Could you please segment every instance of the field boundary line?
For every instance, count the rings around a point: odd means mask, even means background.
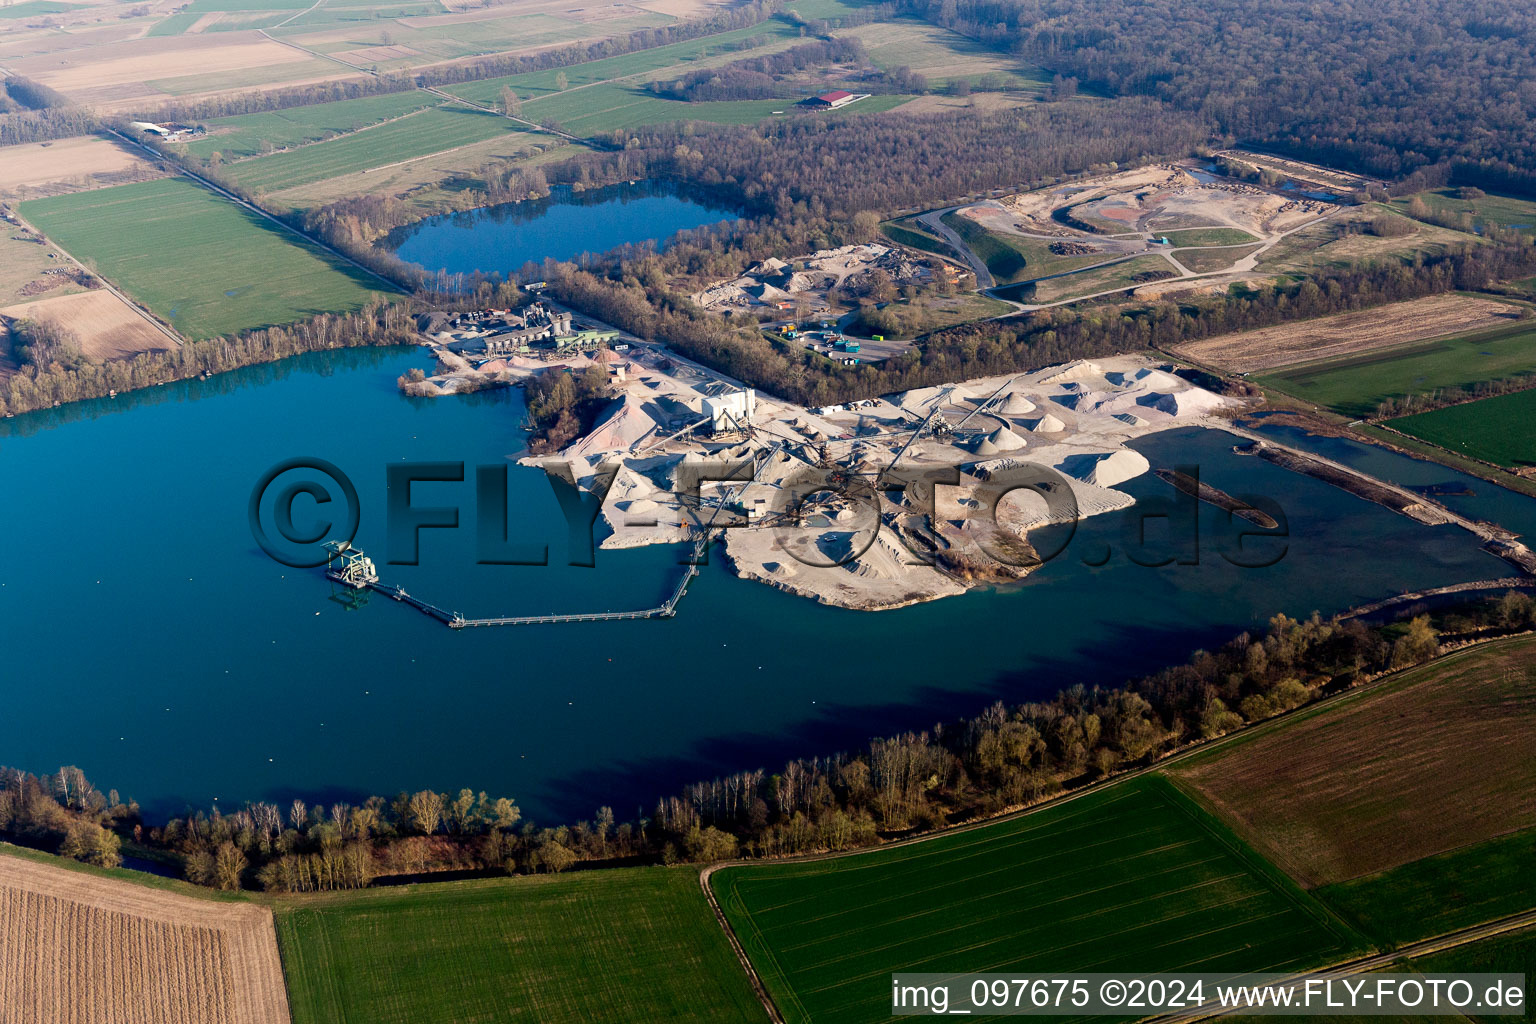
[[[809,863],[858,856],[926,842],[1011,821],[1077,800],[1123,783],[1165,770],[1168,766],[1285,726],[1292,722],[1372,693],[1414,669],[1453,660],[1488,646],[1529,639],[1530,632],[1477,640],[1415,665],[1390,671],[1360,685],[1319,699],[1224,736],[1192,744],[1149,765],[1131,769],[1041,801],[1027,807],[876,846],[849,850],[765,858],[753,861],[735,860],[702,866],[699,877],[701,888],[774,1024],[787,1024],[724,912],[711,883],[714,873],[727,867],[748,870],[755,864]],[[1536,909],[1517,917],[1536,924]],[[1389,963],[1401,954],[1391,953],[1384,962]],[[1487,923],[1464,931],[1471,931],[1491,927]],[[1341,969],[1337,963],[1320,971]],[[1421,940],[1421,945],[1436,940]]]

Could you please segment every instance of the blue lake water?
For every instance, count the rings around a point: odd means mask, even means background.
[[[680,194],[668,185],[643,181],[574,193],[568,186],[557,186],[550,197],[429,218],[394,232],[388,240],[400,257],[432,271],[505,273],[517,270],[527,261],[547,258],[567,260],[585,253],[601,253],[622,245],[654,241],[659,244],[680,231],[737,219],[739,213],[717,202]]]
[[[318,455],[355,480],[362,508],[357,544],[382,561],[390,552],[384,521],[386,467],[410,459],[503,466],[523,448],[519,391],[432,400],[401,397],[393,378],[427,359],[416,349],[324,353],[0,422],[1,619],[5,654],[0,694],[0,762],[40,771],[71,763],[157,812],[255,799],[349,799],[407,789],[467,787],[515,797],[535,821],[589,816],[602,803],[631,816],[688,780],[862,744],[868,736],[924,727],[993,702],[1045,696],[1073,683],[1114,684],[1264,623],[1273,613],[1325,613],[1408,589],[1504,575],[1508,569],[1455,527],[1425,527],[1335,489],[1232,451],[1230,435],[1198,429],[1151,436],[1137,445],[1155,465],[1195,464],[1215,487],[1280,502],[1290,539],[1246,541],[1247,550],[1281,558],[1268,568],[1244,569],[1229,562],[1238,528],[1216,508],[1186,504],[1150,473],[1124,486],[1141,501],[1136,511],[1085,520],[1063,553],[1019,587],[875,614],[833,610],[733,576],[714,556],[670,620],[455,631],[377,594],[355,609],[318,572],[277,565],[253,543],[246,510],[254,483],[278,461]],[[511,531],[549,548],[550,566],[476,566],[474,483],[415,484],[414,506],[458,506],[462,530],[422,530],[420,565],[380,565],[384,578],[427,600],[474,616],[652,606],[672,588],[683,551],[667,548],[597,553],[595,568],[568,565],[573,547],[552,487],[538,470],[509,470]],[[1162,511],[1172,520],[1147,519],[1149,546],[1136,540],[1144,516]]]

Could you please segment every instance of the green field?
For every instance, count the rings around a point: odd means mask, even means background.
[[[444,151],[517,131],[517,124],[496,114],[459,107],[435,107],[350,135],[280,153],[231,164],[227,171],[243,188],[276,191]]]
[[[495,1024],[568,1021],[696,1022],[703,1024],[766,1021],[766,1016],[699,888],[697,868],[643,868],[374,890],[279,903],[276,920],[294,1024]]]
[[[1510,468],[1536,465],[1536,431],[1531,428],[1536,419],[1536,390],[1526,390],[1390,420],[1388,425],[1416,437],[1462,454]]]
[[[148,30],[147,35],[152,37],[180,35],[200,19],[203,15],[189,12],[183,12],[166,17],[158,21]]]
[[[1343,959],[1363,946],[1363,941],[1159,775],[1132,780],[1022,817],[895,848],[818,861],[726,868],[711,878],[725,912],[787,1021],[885,1021],[889,1013],[889,979],[892,971],[1133,970],[1137,971],[1294,969]]]
[[[183,178],[170,178],[29,201],[20,205],[21,214],[70,253],[139,300],[188,337],[199,339],[303,319],[320,312],[356,311],[380,293],[374,280],[243,207]]]
[[[1291,367],[1258,377],[1259,381],[1283,392],[1348,416],[1371,416],[1384,399],[1426,393],[1445,387],[1466,387],[1482,381],[1500,379],[1536,369],[1536,330],[1524,325],[1378,351],[1358,356]]]
[[[1489,223],[1527,233],[1536,232],[1536,201],[1490,194],[1480,199],[1465,200],[1458,198],[1459,188],[1447,188],[1393,200],[1392,205],[1400,211],[1406,213],[1407,208],[1415,197],[1427,204],[1434,213],[1446,216],[1469,215],[1475,228]]]
[[[482,103],[496,103],[503,87],[510,87],[524,100],[559,92],[555,78],[561,73],[565,73],[568,89],[637,76],[666,69],[714,55],[727,54],[736,60],[749,57],[760,51],[739,49],[749,39],[798,40],[798,34],[787,22],[773,20],[750,27],[566,67],[484,80],[447,87],[444,91]],[[679,75],[689,69],[679,67]]]
[[[23,2],[0,7],[0,18],[13,19],[61,13],[76,9],[75,5],[52,2],[48,0],[27,0]]]
[[[333,135],[348,132],[440,104],[442,99],[417,90],[401,92],[267,112],[239,115],[207,121],[211,135],[185,144],[185,152],[205,159],[217,151],[229,160],[263,153],[265,144],[280,149],[317,141]]]
[[[788,117],[795,109],[793,100],[778,99],[708,102],[684,102],[658,97],[639,87],[608,83],[547,96],[527,102],[522,109],[525,117],[542,122],[552,120],[570,134],[586,137],[609,131],[687,120],[723,124],[752,124],[781,112]],[[912,97],[903,95],[877,95],[837,110],[814,116],[838,117],[885,111],[908,101]]]
[[[1159,236],[1165,236],[1176,246],[1217,246],[1240,245],[1260,241],[1252,235],[1236,228],[1219,227],[1162,231]]]
[[[193,0],[185,9],[189,12],[201,13],[222,12],[250,12],[301,10],[310,6],[313,0]]]
[[[1360,930],[1377,942],[1399,944],[1444,933],[1536,908],[1536,873],[1530,869],[1536,858],[1536,829],[1530,829],[1342,883],[1318,888],[1313,895],[1359,926]]]
[[[1527,1003],[1532,986],[1536,984],[1536,929],[1528,929],[1478,941],[1411,960],[1412,966],[1425,973],[1523,973],[1527,980]],[[1523,1016],[1472,1015],[1472,1020],[1509,1022],[1532,1019],[1534,1011],[1528,1006]]]

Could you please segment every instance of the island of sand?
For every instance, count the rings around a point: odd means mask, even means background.
[[[602,498],[601,545],[609,549],[723,539],[724,552],[736,574],[830,605],[861,610],[891,609],[1020,579],[1042,564],[1029,535],[1038,527],[1125,508],[1135,503],[1118,485],[1149,471],[1148,461],[1126,444],[1156,430],[1221,423],[1216,417],[1237,402],[1204,390],[1147,357],[1127,355],[914,390],[833,407],[811,409],[764,395],[660,348],[636,346],[622,358],[602,352],[612,376],[613,400],[586,435],[556,454],[521,459]]]

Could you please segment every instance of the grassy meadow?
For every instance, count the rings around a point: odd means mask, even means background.
[[[1390,420],[1390,426],[1416,437],[1462,454],[1510,468],[1536,465],[1536,434],[1530,427],[1536,419],[1536,390],[1526,390]]]
[[[1499,379],[1536,369],[1536,328],[1514,327],[1388,349],[1355,356],[1289,367],[1258,377],[1259,382],[1293,396],[1329,408],[1344,415],[1363,417],[1373,415],[1382,400],[1451,387],[1466,387],[1482,381]]]
[[[1139,778],[1021,817],[908,845],[817,861],[733,867],[715,872],[711,882],[735,930],[787,1021],[885,1021],[888,1017],[891,971],[1131,970],[1150,971],[1292,969],[1343,959],[1364,945],[1361,939],[1160,776]]]
[[[280,190],[444,151],[506,134],[519,133],[517,123],[492,113],[457,106],[432,108],[332,140],[234,164],[227,170],[241,186],[251,189]]]
[[[314,142],[418,111],[442,103],[441,98],[416,90],[215,119],[206,122],[211,134],[185,144],[185,151],[196,156],[206,158],[217,152],[230,160],[264,153],[266,146],[281,149]]]
[[[758,1024],[767,1018],[699,887],[697,868],[642,868],[452,883],[285,900],[274,908],[294,1024],[509,1024],[560,1021],[664,1021],[682,1024]]]
[[[1224,246],[1258,242],[1257,238],[1247,232],[1234,228],[1218,227],[1175,230],[1154,233],[1167,237],[1175,246]]]
[[[1536,874],[1529,869],[1536,860],[1536,829],[1528,829],[1360,878],[1316,889],[1314,894],[1377,943],[1400,944],[1429,937],[1536,908]]]
[[[195,341],[258,327],[290,323],[323,312],[355,311],[382,293],[375,280],[246,209],[186,179],[170,178],[29,201],[21,204],[20,213],[61,246]]]
[[[1465,216],[1470,218],[1471,226],[1478,228],[1490,223],[1505,228],[1511,228],[1526,233],[1536,233],[1536,201],[1492,194],[1475,199],[1463,199],[1459,197],[1460,188],[1447,188],[1394,199],[1391,204],[1404,214],[1415,197],[1424,202],[1433,212],[1442,216]]]

